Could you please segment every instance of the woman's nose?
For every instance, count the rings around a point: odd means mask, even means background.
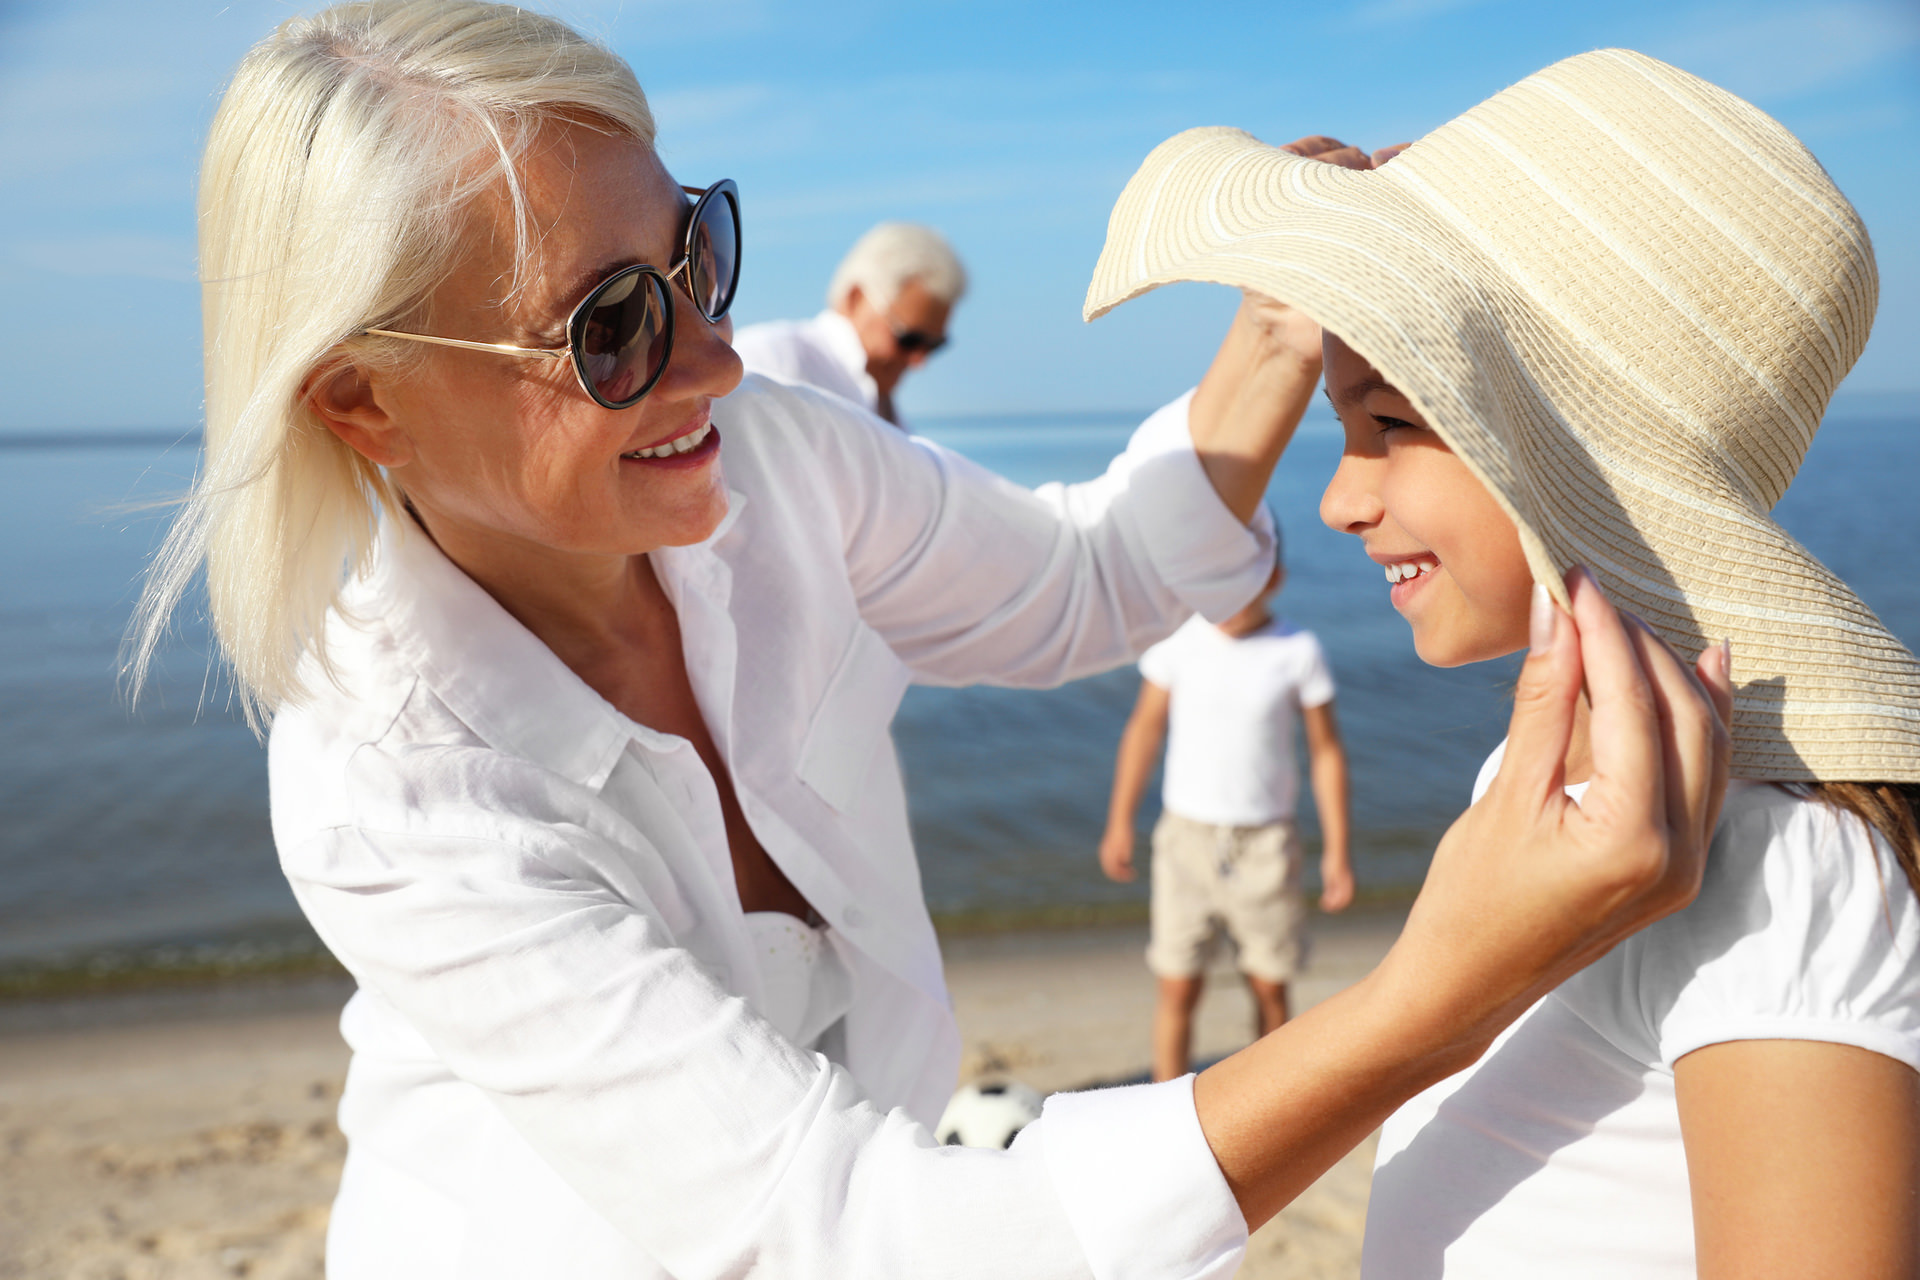
[[[1343,456],[1321,499],[1320,516],[1324,523],[1336,531],[1359,534],[1378,523],[1384,511],[1373,482],[1374,460],[1358,456],[1349,450]]]
[[[657,391],[665,391],[667,398],[678,399],[702,395],[718,398],[731,392],[741,381],[744,371],[743,363],[730,344],[731,326],[729,318],[710,322],[679,288],[670,290],[675,306],[673,348]]]

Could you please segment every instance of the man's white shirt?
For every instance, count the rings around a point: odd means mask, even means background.
[[[848,400],[871,412],[877,412],[879,388],[866,369],[867,353],[851,321],[834,310],[824,310],[811,319],[799,321],[769,321],[738,329],[732,344],[748,370],[786,382],[815,387]]]

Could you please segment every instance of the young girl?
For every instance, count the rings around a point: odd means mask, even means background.
[[[1915,1274],[1916,1067],[1920,1067],[1920,922],[1910,788],[1733,783],[1698,901],[1622,945],[1542,1001],[1474,1067],[1412,1099],[1384,1126],[1369,1217],[1363,1276],[1673,1275],[1906,1277]],[[1384,571],[1422,659],[1442,667],[1499,657],[1528,644],[1531,576],[1513,520],[1411,403],[1347,345],[1329,336],[1326,386],[1346,428],[1346,454],[1321,504],[1328,524],[1358,536]],[[1577,730],[1564,767],[1576,799],[1589,773],[1584,734]],[[1504,745],[1483,769],[1476,800],[1498,765]]]
[[[1088,302],[1093,313],[1170,279],[1214,279],[1286,301],[1326,326],[1326,387],[1345,428],[1346,452],[1322,502],[1327,523],[1362,538],[1426,662],[1447,666],[1505,656],[1550,633],[1563,571],[1580,564],[1683,653],[1731,639],[1736,681],[1734,777],[1699,900],[1627,941],[1537,1003],[1476,1065],[1413,1098],[1383,1128],[1362,1270],[1367,1277],[1911,1276],[1920,1272],[1920,833],[1920,664],[1855,597],[1767,517],[1802,458],[1830,395],[1864,345],[1877,291],[1870,244],[1856,214],[1797,140],[1748,104],[1651,58],[1608,50],[1565,61],[1494,97],[1371,173],[1308,174],[1300,161],[1229,130],[1196,130],[1162,144],[1122,195]],[[1594,772],[1580,732],[1562,762],[1576,799]]]

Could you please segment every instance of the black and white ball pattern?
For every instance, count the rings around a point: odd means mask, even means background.
[[[935,1129],[935,1137],[941,1144],[1001,1149],[1010,1147],[1018,1133],[1041,1114],[1043,1097],[1032,1088],[1014,1081],[964,1084],[952,1097]]]

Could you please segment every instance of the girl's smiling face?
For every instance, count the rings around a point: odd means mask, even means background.
[[[1497,657],[1526,646],[1533,579],[1514,525],[1489,492],[1404,397],[1336,336],[1325,336],[1325,387],[1346,433],[1343,457],[1323,496],[1319,513],[1330,527],[1361,537],[1368,556],[1384,567],[1394,605],[1410,623],[1418,655],[1431,665],[1450,667]]]

